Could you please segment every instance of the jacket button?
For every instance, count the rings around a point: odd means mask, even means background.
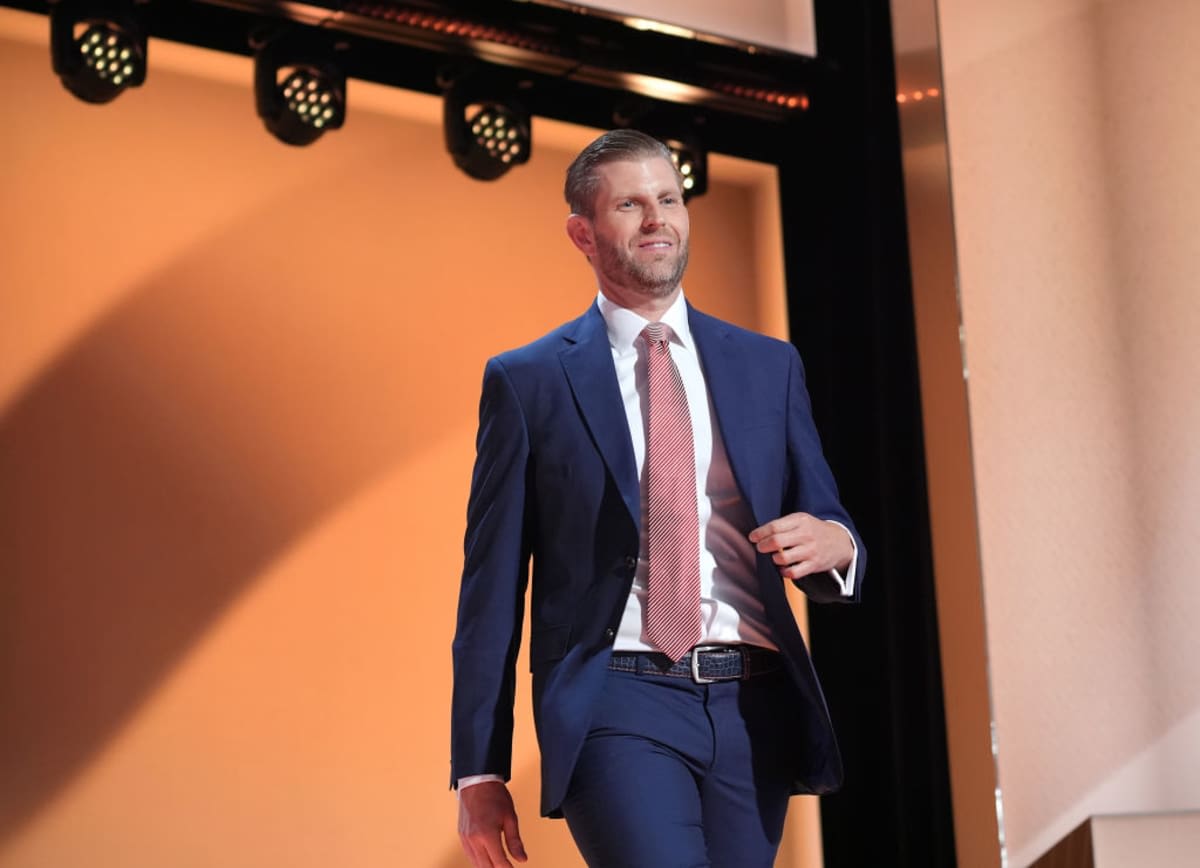
[[[604,635],[607,640],[611,640],[615,639],[616,634],[616,630],[610,627],[606,630]]]
[[[627,570],[632,571],[636,571],[637,562],[637,558],[630,556],[625,558],[625,566]]]

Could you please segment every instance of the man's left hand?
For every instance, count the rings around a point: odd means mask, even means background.
[[[760,553],[770,553],[783,579],[799,579],[808,575],[827,572],[834,569],[844,572],[850,564],[854,551],[849,533],[840,525],[820,519],[806,513],[792,513],[769,522],[751,532],[748,537]]]

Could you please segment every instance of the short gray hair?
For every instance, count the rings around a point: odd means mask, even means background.
[[[640,131],[629,129],[618,129],[604,133],[583,149],[568,168],[564,192],[567,203],[572,213],[593,218],[595,198],[599,185],[599,167],[608,163],[620,161],[634,161],[657,157],[664,159],[674,167],[670,151],[664,143]]]

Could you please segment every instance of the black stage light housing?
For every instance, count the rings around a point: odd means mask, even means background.
[[[443,91],[443,128],[445,145],[456,166],[470,177],[485,181],[498,179],[512,168],[527,162],[531,153],[531,119],[529,111],[511,95],[511,89],[484,86],[476,73],[452,77],[444,75],[439,78]]]
[[[708,180],[707,151],[693,141],[663,137],[661,139],[671,152],[672,160],[681,176],[681,184],[685,202],[693,197],[703,195],[707,190]]]
[[[334,58],[337,48],[330,38],[297,34],[276,36],[258,44],[255,56],[254,89],[257,112],[269,132],[284,143],[299,146],[311,144],[328,130],[340,128],[344,123],[346,107],[346,75]]]
[[[660,141],[668,148],[673,162],[680,175],[681,187],[685,202],[706,192],[708,185],[708,150],[703,146],[701,131],[707,119],[702,115],[681,112],[673,107],[667,107],[649,100],[634,98],[620,102],[614,109],[612,120],[614,127],[635,129]]]
[[[52,66],[67,90],[83,101],[95,104],[109,103],[127,88],[141,86],[145,81],[147,65],[147,38],[144,18],[146,3],[133,0],[57,0],[50,5],[50,39]]]

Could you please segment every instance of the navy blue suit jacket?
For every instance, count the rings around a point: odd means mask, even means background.
[[[542,814],[557,816],[601,686],[636,568],[639,549],[640,495],[634,454],[603,317],[594,304],[584,315],[528,345],[490,359],[484,374],[475,465],[468,509],[464,568],[454,644],[451,781],[486,772],[510,777],[515,671],[531,559],[531,661],[534,713],[542,761]],[[856,595],[860,586],[867,553],[840,501],[812,419],[800,358],[792,345],[732,326],[689,307],[689,322],[733,474],[756,525],[799,510],[848,526],[858,545]],[[769,556],[758,555],[757,572],[767,618],[805,711],[806,725],[795,734],[794,792],[823,793],[841,783],[841,762],[820,687],[786,598],[783,582]],[[830,575],[803,578],[799,586],[815,601],[845,601]]]

